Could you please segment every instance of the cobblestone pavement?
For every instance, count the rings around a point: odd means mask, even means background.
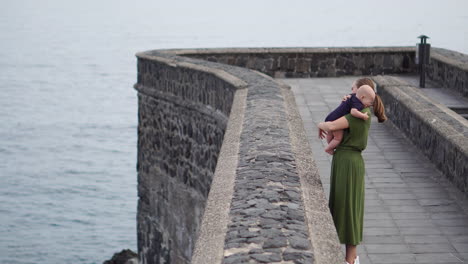
[[[357,249],[362,264],[397,263],[468,263],[468,200],[449,182],[435,168],[389,121],[380,125],[373,116],[367,148],[363,153],[366,166],[366,179],[364,241]],[[339,104],[342,96],[350,92],[352,83],[357,77],[290,79],[280,79],[292,87],[305,127],[315,160],[319,168],[327,199],[329,191],[331,156],[324,152],[325,142],[318,139],[316,124],[324,120],[325,116]]]

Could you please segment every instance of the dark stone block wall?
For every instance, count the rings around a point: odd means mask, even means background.
[[[189,49],[182,55],[195,58],[253,69],[277,78],[335,77],[349,75],[371,75],[397,73],[405,73],[414,72],[416,68],[415,61],[415,50],[413,46],[406,48],[335,48],[273,49],[247,49],[243,51],[234,49],[225,53],[211,52],[207,50],[204,52],[192,53]]]
[[[139,58],[138,63],[138,69],[137,84],[139,87],[143,86],[149,88],[153,94],[159,94],[163,93],[174,98],[168,99],[174,101],[180,101],[179,104],[186,105],[197,104],[197,106],[203,105],[222,112],[225,116],[229,116],[230,109],[232,104],[233,96],[236,89],[221,79],[216,77],[212,73],[191,69],[187,67],[168,67],[164,62],[160,62],[143,58]]]
[[[432,80],[440,84],[445,88],[450,89],[468,98],[468,55],[444,49],[436,48],[431,49],[431,57],[430,62],[427,68],[427,77]]]
[[[227,122],[227,118],[233,98],[234,88],[206,74],[181,67],[164,67],[156,61],[142,59],[138,60],[138,83],[134,86],[138,90],[139,114],[138,137],[138,193],[139,197],[138,210],[138,242],[139,256],[142,263],[189,263],[206,202]]]

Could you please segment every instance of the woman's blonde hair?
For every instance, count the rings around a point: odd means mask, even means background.
[[[383,103],[379,95],[375,94],[375,99],[373,105],[374,115],[378,118],[378,122],[382,123],[383,122],[387,120],[387,118],[385,114],[385,108]],[[374,81],[369,78],[361,78],[357,80],[356,79],[355,83],[358,88],[362,86],[363,85],[369,85],[374,91],[375,93],[375,86],[376,88]]]

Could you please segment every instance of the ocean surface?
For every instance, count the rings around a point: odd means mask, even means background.
[[[101,263],[122,249],[129,248],[136,251],[136,218],[137,194],[136,184],[137,102],[136,92],[132,87],[136,80],[136,52],[152,49],[172,48],[223,47],[279,47],[412,46],[418,42],[417,36],[425,34],[431,37],[429,41],[432,45],[468,53],[468,1],[348,1],[206,1],[148,1],[91,0],[73,1],[45,0],[2,0],[0,14],[0,264],[25,263],[67,263],[80,264]]]

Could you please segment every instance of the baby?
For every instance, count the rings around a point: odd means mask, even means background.
[[[367,114],[360,112],[363,109],[372,105],[373,103],[373,98],[372,94],[374,91],[372,87],[368,85],[363,85],[357,88],[357,84],[358,83],[354,82],[352,88],[352,94],[348,95],[342,103],[333,111],[326,117],[325,121],[333,121],[349,113],[353,116],[361,119],[366,120],[370,117]],[[343,130],[336,130],[338,131],[329,132],[327,135],[327,141],[328,145],[324,150],[331,155],[334,155],[334,150],[340,143],[343,137]]]

